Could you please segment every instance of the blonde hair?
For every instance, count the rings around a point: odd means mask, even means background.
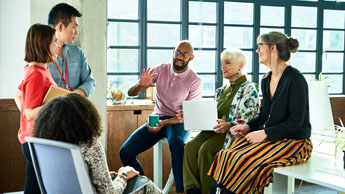
[[[232,59],[236,61],[236,62],[240,62],[243,63],[242,73],[245,73],[245,68],[247,61],[246,63],[246,58],[243,51],[241,49],[235,48],[230,47],[230,48],[225,49],[221,54],[221,60],[226,59]]]

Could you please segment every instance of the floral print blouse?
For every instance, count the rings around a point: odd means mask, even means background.
[[[94,187],[95,192],[98,194],[121,194],[125,189],[127,184],[125,180],[119,176],[116,177],[114,181],[112,181],[109,171],[104,150],[102,145],[98,140],[94,140],[89,148],[87,144],[80,144],[80,148],[86,164],[86,166],[89,172],[90,177]],[[137,194],[152,193],[161,193],[158,187],[157,187],[151,182],[142,189],[135,193]]]
[[[258,116],[260,102],[258,92],[258,86],[254,83],[249,81],[245,81],[238,90],[231,104],[228,119],[227,117],[226,122],[231,122],[233,126],[247,123],[249,120],[254,118]],[[226,137],[223,148],[225,149],[229,147],[231,143],[231,141],[230,141],[232,137],[230,131],[228,131]],[[226,86],[217,89],[216,92],[216,100],[218,101],[223,91]]]

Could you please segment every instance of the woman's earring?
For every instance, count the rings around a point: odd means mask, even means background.
[[[236,74],[236,76],[238,79],[241,75],[240,72],[240,68],[239,70]]]

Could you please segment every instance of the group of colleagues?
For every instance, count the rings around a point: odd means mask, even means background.
[[[86,98],[94,91],[95,82],[83,51],[72,43],[78,32],[78,24],[77,17],[83,16],[78,10],[67,4],[61,3],[54,6],[49,13],[48,22],[51,25],[33,24],[28,31],[25,46],[25,59],[28,63],[25,67],[24,78],[15,93],[15,101],[21,113],[21,122],[18,136],[26,161],[26,173],[24,193],[40,193],[27,143],[24,138],[31,136],[67,142],[79,145],[91,178],[96,193],[123,193],[128,180],[139,174],[146,174],[136,156],[150,148],[163,138],[167,138],[171,153],[173,174],[177,193],[197,194],[220,193],[263,193],[264,187],[273,181],[272,173],[274,168],[302,163],[311,158],[312,144],[310,140],[311,128],[309,120],[308,86],[302,74],[295,68],[289,65],[290,54],[297,51],[299,44],[297,40],[279,32],[271,32],[257,37],[259,63],[267,66],[271,71],[264,76],[261,83],[262,99],[260,104],[258,88],[256,84],[247,80],[245,72],[246,59],[241,49],[229,48],[221,52],[221,66],[223,77],[229,81],[226,85],[216,90],[215,95],[217,102],[218,120],[212,131],[203,131],[189,141],[190,132],[185,130],[183,123],[182,101],[191,100],[198,100],[202,98],[202,80],[188,65],[194,58],[192,44],[187,41],[181,41],[173,51],[173,63],[162,64],[152,69],[143,70],[140,79],[128,91],[128,95],[135,96],[151,87],[156,87],[157,91],[154,111],[161,119],[154,128],[145,123],[131,135],[120,149],[120,157],[124,166],[117,171],[118,176],[113,181],[109,171],[103,147],[97,139],[103,134],[100,115],[94,105]],[[42,101],[51,84],[75,91],[64,97],[56,98],[42,106]],[[159,188],[151,183],[136,193],[161,193]]]

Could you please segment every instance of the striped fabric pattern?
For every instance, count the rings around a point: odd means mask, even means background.
[[[212,177],[219,183],[231,191],[240,194],[260,194],[264,192],[264,187],[274,180],[272,174],[274,167],[280,167],[289,166],[306,162],[310,158],[313,146],[310,139],[301,140],[285,139],[274,142],[274,143],[268,140],[263,141],[262,143],[254,144],[249,143],[244,137],[237,137],[229,149],[222,150],[218,153],[208,173],[208,175]]]

